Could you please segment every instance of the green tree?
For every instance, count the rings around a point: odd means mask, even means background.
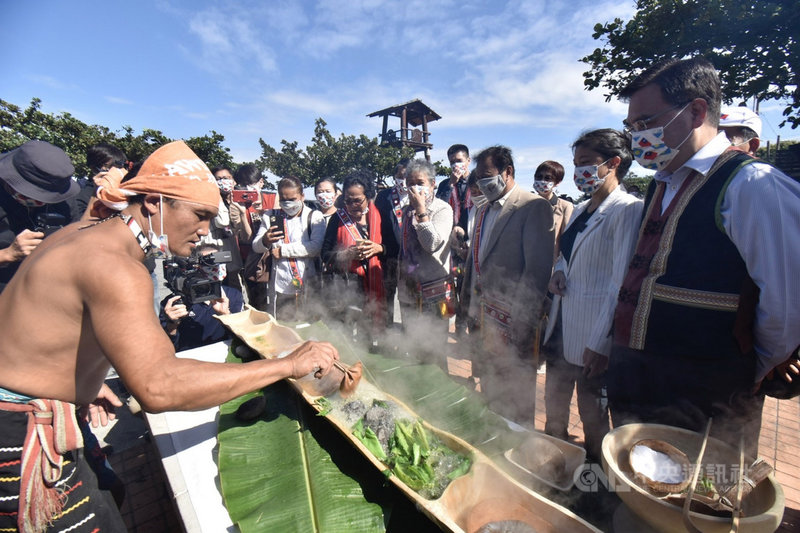
[[[262,155],[256,163],[261,168],[279,176],[293,175],[299,178],[305,186],[311,186],[320,177],[333,177],[340,183],[349,171],[356,168],[370,169],[381,180],[393,175],[396,162],[405,157],[413,157],[413,149],[407,148],[381,147],[376,139],[362,134],[358,136],[341,134],[338,138],[334,137],[327,128],[327,123],[321,118],[317,118],[315,122],[314,134],[308,146],[304,149],[298,148],[299,142],[282,140],[280,151],[267,143],[262,139],[258,139],[262,149]],[[273,188],[274,184],[269,183],[268,187]]]
[[[800,25],[800,2],[794,0],[636,0],[637,13],[627,23],[620,18],[594,26],[593,39],[606,41],[604,45],[580,60],[591,67],[583,74],[585,89],[590,90],[605,87],[607,100],[616,95],[638,74],[656,61],[702,54],[714,64],[720,73],[724,101],[740,103],[752,97],[762,100],[787,99],[787,105],[783,111],[785,119],[781,124],[790,123],[793,129],[800,125],[800,42],[797,29]]]
[[[112,144],[123,150],[130,161],[142,161],[160,146],[173,140],[158,130],[146,129],[137,135],[131,126],[124,126],[119,134],[112,131],[106,126],[86,124],[69,113],[52,114],[41,111],[41,99],[33,98],[29,106],[25,109],[0,99],[0,153],[10,150],[29,140],[39,140],[46,141],[63,149],[76,167],[75,176],[87,176],[90,172],[86,164],[86,151],[91,146],[100,142]],[[211,166],[224,165],[231,166],[233,163],[229,148],[223,146],[224,136],[212,130],[211,134],[187,139],[187,143],[199,157]]]
[[[639,193],[643,196],[646,192],[650,183],[653,178],[651,176],[638,175],[630,171],[622,181],[622,183],[628,192],[635,193]]]
[[[63,149],[70,158],[76,168],[76,175],[85,177],[88,173],[85,156],[87,147],[100,142],[113,142],[115,136],[107,127],[95,125],[87,125],[69,113],[49,114],[41,111],[41,99],[33,98],[26,110],[0,99],[0,152],[6,152],[30,140],[40,140],[48,142]]]

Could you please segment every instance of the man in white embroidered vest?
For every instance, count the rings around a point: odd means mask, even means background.
[[[656,173],[646,196],[644,215],[634,256],[620,290],[614,325],[614,343],[607,378],[608,394],[614,426],[635,421],[663,423],[703,431],[709,417],[713,417],[712,434],[736,445],[743,434],[748,455],[756,454],[763,396],[753,391],[766,376],[776,380],[799,372],[789,356],[800,343],[800,277],[800,251],[796,231],[800,224],[800,185],[774,168],[732,148],[724,133],[718,133],[721,95],[719,78],[712,64],[702,57],[661,62],[644,71],[619,94],[629,105],[625,126],[631,133],[635,160]]]
[[[546,200],[517,186],[514,180],[514,165],[510,149],[503,146],[493,146],[477,155],[476,174],[479,186],[489,203],[478,212],[465,271],[464,285],[461,292],[462,304],[473,310],[469,315],[481,317],[482,353],[473,360],[473,374],[479,377],[481,388],[491,409],[519,423],[533,427],[535,410],[536,366],[534,359],[534,343],[542,305],[551,271],[554,242],[553,211]]]
[[[205,409],[289,376],[299,377],[309,373],[326,374],[338,354],[326,343],[306,343],[284,359],[237,364],[216,364],[176,358],[173,346],[154,314],[152,282],[143,262],[148,255],[166,253],[188,256],[201,238],[207,234],[221,197],[211,172],[181,140],[157,149],[138,170],[128,174],[122,183],[111,181],[97,192],[101,203],[117,213],[96,222],[75,222],[44,240],[22,264],[0,298],[0,419],[0,478],[0,528],[21,531],[79,530],[125,531],[113,502],[109,507],[79,451],[82,444],[76,416],[103,421],[112,405],[122,405],[103,382],[111,364],[146,411]]]

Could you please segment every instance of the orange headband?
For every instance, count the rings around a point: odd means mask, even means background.
[[[97,197],[107,206],[118,211],[128,207],[128,198],[140,194],[157,194],[176,199],[201,204],[216,209],[220,202],[219,188],[209,169],[183,141],[174,141],[159,148],[147,158],[136,176],[123,183],[108,180],[97,190]]]

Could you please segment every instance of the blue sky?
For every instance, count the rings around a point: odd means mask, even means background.
[[[6,51],[0,86],[0,97],[24,108],[34,96],[42,99],[44,112],[70,112],[83,121],[119,130],[124,126],[159,129],[172,138],[199,136],[215,130],[223,134],[237,162],[255,160],[260,154],[259,137],[276,147],[282,138],[305,145],[312,137],[315,117],[324,117],[332,134],[379,135],[381,119],[365,117],[368,113],[418,97],[444,118],[430,125],[433,160],[444,160],[448,145],[466,143],[474,153],[496,143],[513,148],[518,181],[529,187],[537,164],[546,159],[560,160],[568,172],[560,191],[574,195],[570,144],[582,130],[620,126],[627,107],[618,101],[605,102],[602,91],[584,91],[581,74],[586,66],[577,60],[599,45],[591,37],[593,24],[634,14],[633,1],[393,1],[386,0],[229,2],[145,0],[129,1],[4,1],[0,49]],[[769,101],[760,105],[764,124],[763,139],[798,139],[799,130],[779,129],[781,104]]]

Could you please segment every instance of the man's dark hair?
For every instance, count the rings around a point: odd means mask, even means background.
[[[455,144],[449,147],[447,151],[447,155],[448,159],[452,156],[460,152],[464,152],[468,158],[469,156],[469,150],[467,146],[462,144]]]
[[[253,185],[263,178],[262,173],[255,164],[250,163],[240,166],[236,171],[234,175],[234,180],[236,184],[244,186]]]
[[[621,182],[627,173],[633,161],[633,155],[631,151],[631,139],[629,135],[614,129],[607,128],[590,131],[582,134],[572,145],[573,152],[579,147],[583,147],[599,154],[606,160],[616,156],[620,157],[621,161],[616,172],[617,179]]]
[[[512,167],[512,177],[515,176],[513,159],[511,150],[508,147],[497,145],[485,149],[478,154],[476,158],[477,165],[486,164],[490,163],[501,173],[508,167]]]
[[[336,182],[334,177],[328,176],[330,177],[324,177],[319,179],[315,182],[314,189],[316,195],[318,187],[323,183],[327,182],[331,183],[334,189],[334,192],[339,192],[340,188]]]
[[[343,183],[342,190],[345,191],[352,186],[360,186],[364,188],[364,193],[368,200],[373,200],[376,194],[375,187],[375,177],[373,173],[366,169],[357,169],[349,172],[345,178]]]
[[[125,153],[117,147],[106,143],[99,143],[88,147],[86,154],[86,162],[91,171],[96,174],[102,168],[107,165],[115,166],[119,168],[123,168],[127,161]]]
[[[683,60],[675,59],[664,60],[653,65],[640,74],[636,78],[620,91],[619,96],[623,101],[627,101],[637,92],[644,87],[653,83],[659,86],[664,100],[675,106],[684,105],[697,98],[704,99],[708,105],[707,119],[713,126],[718,126],[720,117],[721,99],[721,90],[719,76],[713,65],[701,55],[690,59]]]
[[[232,174],[233,176],[233,170],[228,166],[223,166],[225,165],[221,166],[216,166],[210,169],[211,173],[215,176],[217,172],[224,170],[226,170]]]
[[[477,185],[477,179],[478,181],[476,170],[477,169],[473,169],[469,174],[467,180],[467,186],[470,187]]]
[[[394,174],[396,175],[398,171],[402,170],[401,169],[405,170],[412,159],[408,158],[402,158],[397,164],[395,168]]]
[[[562,182],[565,173],[564,168],[561,164],[555,161],[550,160],[546,160],[539,165],[535,171],[534,175],[539,174],[540,171],[548,171],[553,176],[554,180],[553,182],[557,185]]]
[[[285,188],[295,188],[300,192],[301,196],[303,192],[303,187],[302,183],[299,178],[291,175],[287,175],[280,180],[277,187],[278,191]]]

